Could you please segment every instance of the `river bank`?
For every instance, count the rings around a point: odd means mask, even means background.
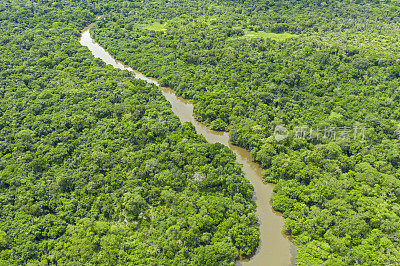
[[[193,105],[189,101],[177,96],[170,88],[161,87],[157,80],[146,76],[119,61],[115,60],[108,52],[93,40],[89,31],[94,24],[91,24],[82,31],[82,35],[79,40],[82,45],[87,47],[95,57],[100,59],[116,68],[133,72],[136,78],[154,84],[159,87],[163,95],[171,104],[174,114],[178,116],[181,122],[190,122],[195,126],[197,134],[202,134],[209,143],[220,143],[229,147],[237,155],[236,162],[242,165],[242,169],[246,177],[254,187],[253,199],[257,204],[257,214],[259,218],[260,230],[260,243],[255,255],[248,260],[236,262],[239,265],[295,265],[296,247],[282,231],[284,220],[280,213],[273,211],[270,200],[274,185],[272,184],[265,184],[262,179],[262,170],[258,164],[254,162],[250,153],[245,149],[232,145],[229,141],[229,132],[224,132],[214,131],[202,124],[196,121],[193,116]]]

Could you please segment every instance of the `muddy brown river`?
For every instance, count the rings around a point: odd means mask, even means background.
[[[103,48],[92,39],[89,31],[93,24],[82,30],[82,35],[79,41],[82,45],[87,47],[95,57],[116,68],[133,72],[136,78],[157,85],[160,89],[167,100],[171,103],[174,114],[178,116],[181,122],[189,121],[194,125],[198,134],[202,134],[208,142],[215,143],[221,143],[229,147],[236,155],[236,162],[242,165],[242,169],[246,177],[254,187],[253,199],[257,204],[257,214],[259,218],[260,230],[260,243],[255,254],[248,261],[237,261],[236,265],[294,265],[297,253],[296,247],[282,231],[284,220],[280,213],[273,211],[271,204],[271,195],[274,185],[262,182],[262,170],[258,164],[254,162],[250,153],[245,149],[232,145],[229,141],[229,133],[213,131],[204,125],[196,121],[193,116],[193,105],[189,101],[175,95],[173,90],[166,88],[160,86],[156,79],[150,78],[116,60]]]

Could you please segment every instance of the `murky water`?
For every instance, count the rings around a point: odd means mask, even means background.
[[[254,256],[247,261],[238,261],[237,265],[295,265],[295,257],[297,254],[296,247],[282,231],[284,221],[280,213],[275,212],[272,208],[270,200],[273,188],[273,184],[265,184],[262,180],[262,170],[257,163],[253,162],[251,154],[244,149],[233,145],[229,142],[229,133],[213,131],[204,125],[196,121],[193,116],[193,106],[189,101],[176,96],[172,90],[168,88],[161,87],[158,83],[156,79],[150,78],[116,60],[104,49],[91,38],[89,31],[92,24],[82,31],[82,35],[79,40],[82,45],[88,47],[94,56],[100,59],[118,69],[127,70],[134,72],[136,78],[157,85],[161,90],[166,99],[171,103],[173,112],[180,118],[181,122],[189,121],[194,125],[198,134],[202,134],[208,142],[215,143],[219,142],[227,146],[234,151],[237,157],[236,161],[243,165],[242,169],[246,177],[254,187],[254,192],[253,199],[257,204],[257,214],[259,218],[260,230],[260,244]]]

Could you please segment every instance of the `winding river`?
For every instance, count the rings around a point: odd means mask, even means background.
[[[171,103],[174,114],[178,116],[181,122],[189,121],[194,125],[198,134],[202,134],[208,142],[215,143],[219,142],[229,147],[237,156],[236,162],[242,165],[242,169],[246,177],[254,187],[253,199],[257,204],[257,214],[259,218],[260,230],[260,244],[255,254],[248,260],[237,261],[237,265],[295,265],[295,258],[297,254],[296,247],[282,231],[284,221],[280,213],[273,211],[271,204],[271,195],[273,188],[273,184],[267,184],[262,181],[262,170],[258,164],[253,162],[251,154],[245,149],[232,145],[229,141],[229,133],[213,131],[204,125],[196,121],[193,116],[193,106],[189,101],[175,95],[173,91],[169,88],[161,87],[156,79],[150,78],[116,60],[103,48],[92,39],[89,30],[95,24],[91,24],[82,31],[82,35],[79,41],[82,45],[87,47],[95,57],[100,59],[116,68],[134,72],[136,78],[157,85],[160,89],[167,100]]]

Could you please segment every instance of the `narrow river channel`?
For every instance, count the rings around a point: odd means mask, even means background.
[[[134,72],[136,78],[157,85],[160,89],[167,100],[171,103],[174,114],[178,116],[181,122],[189,121],[194,125],[198,134],[202,134],[209,143],[221,143],[229,147],[237,156],[236,162],[242,165],[242,169],[246,177],[254,187],[253,199],[257,204],[257,214],[259,218],[260,230],[260,244],[254,256],[247,261],[237,261],[237,265],[295,265],[295,257],[297,254],[296,247],[282,231],[284,222],[281,214],[274,211],[271,205],[271,195],[273,188],[273,184],[267,184],[262,182],[262,170],[258,164],[253,162],[251,154],[244,149],[233,145],[229,142],[229,133],[213,131],[204,125],[196,121],[193,116],[193,106],[189,101],[175,95],[171,89],[162,87],[158,84],[157,80],[148,77],[116,60],[103,48],[92,39],[89,31],[93,24],[82,30],[82,35],[79,41],[82,45],[87,47],[95,57],[100,59],[116,68],[123,70],[128,70]]]

